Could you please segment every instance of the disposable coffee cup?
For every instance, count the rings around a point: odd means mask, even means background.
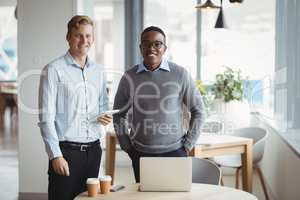
[[[102,194],[106,194],[110,192],[111,184],[112,179],[111,176],[101,176],[100,179],[100,193]]]
[[[99,186],[99,180],[96,178],[88,178],[86,182],[87,186],[88,194],[89,197],[96,197],[98,192]]]

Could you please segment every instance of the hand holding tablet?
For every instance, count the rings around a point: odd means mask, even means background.
[[[97,117],[97,121],[101,123],[101,124],[105,126],[109,124],[110,122],[111,124],[112,119],[112,115],[119,112],[119,110],[109,110],[107,111],[106,111],[102,113]]]

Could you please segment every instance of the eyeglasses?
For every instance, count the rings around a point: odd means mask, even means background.
[[[143,49],[152,48],[152,47],[157,50],[158,50],[162,48],[162,46],[166,46],[165,45],[163,42],[159,41],[154,41],[156,42],[143,42],[142,41],[141,46]]]

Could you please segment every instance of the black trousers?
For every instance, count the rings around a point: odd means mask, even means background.
[[[138,184],[140,181],[140,162],[139,162],[141,157],[186,157],[187,155],[187,153],[184,147],[183,147],[174,151],[158,154],[145,153],[141,152],[138,151],[132,148],[128,154],[132,161],[132,165],[134,172],[135,179]]]
[[[79,194],[86,191],[86,179],[92,177],[98,177],[102,152],[99,141],[89,147],[83,146],[84,148],[73,146],[66,145],[64,141],[63,146],[60,142],[60,146],[63,156],[68,163],[69,167],[70,176],[63,176],[59,175],[53,170],[52,166],[51,161],[49,161],[48,180],[49,180],[48,191],[48,200],[72,200]],[[83,144],[81,143],[74,143],[77,144]]]

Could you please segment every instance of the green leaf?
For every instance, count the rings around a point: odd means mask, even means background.
[[[242,100],[243,96],[243,81],[241,75],[241,71],[239,70],[235,71],[229,67],[226,67],[226,70],[222,73],[216,75],[216,81],[213,85],[212,91],[214,94],[215,98],[223,99],[226,103],[227,102],[234,100]]]

